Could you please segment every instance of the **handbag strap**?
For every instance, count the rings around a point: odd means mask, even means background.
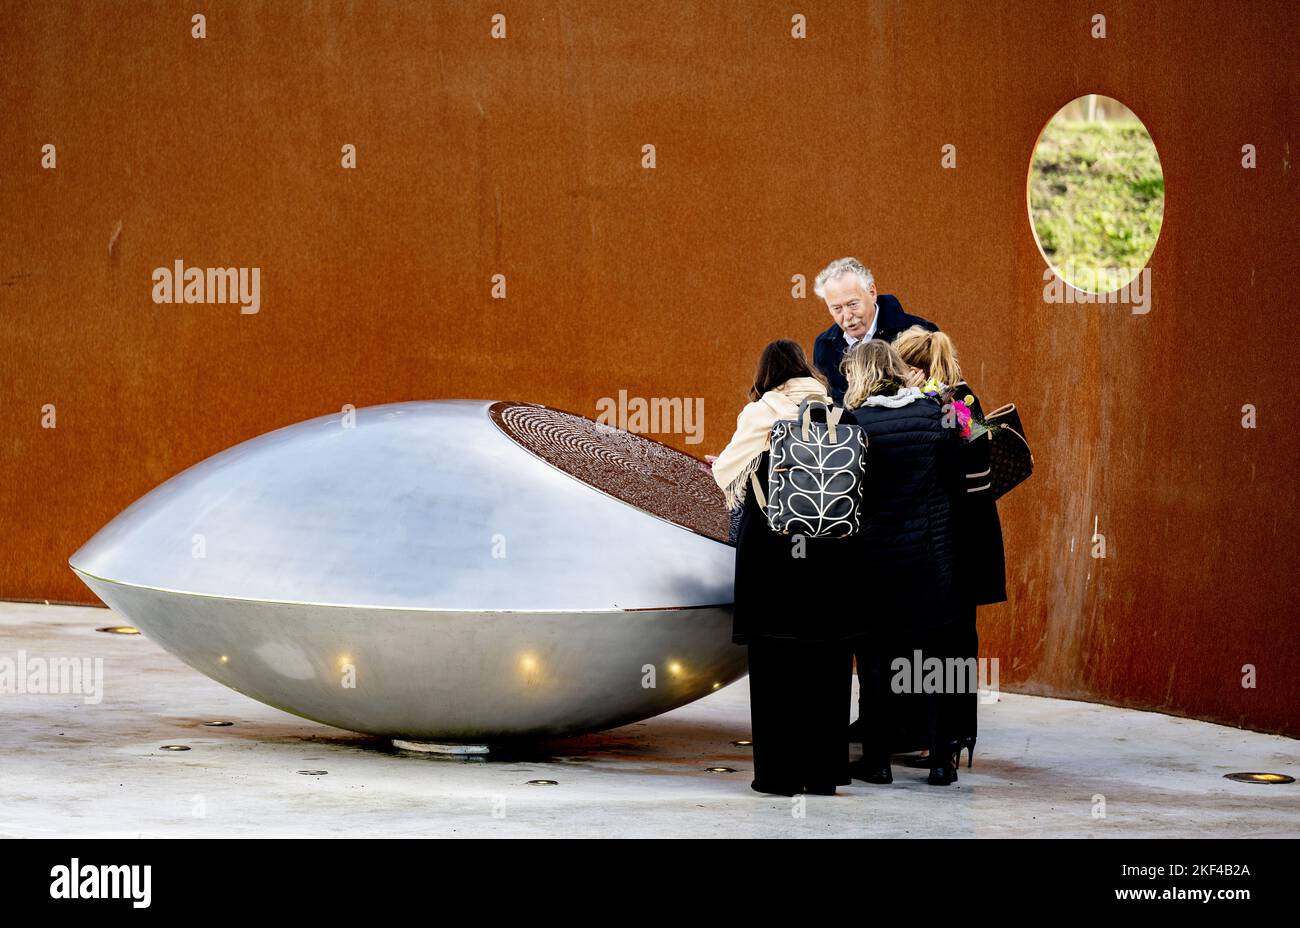
[[[754,492],[756,501],[761,509],[766,510],[767,506],[767,502],[766,497],[761,487],[758,479],[756,473],[751,473],[750,476],[751,485]]]
[[[1027,441],[1021,433],[1008,425],[1003,425],[998,427],[1000,431],[1006,431],[1016,436],[1024,444],[1025,448],[1029,453],[1031,466],[1033,463],[1033,455],[1032,450],[1029,446]]]

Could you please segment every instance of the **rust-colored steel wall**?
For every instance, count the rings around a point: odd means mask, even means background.
[[[65,559],[104,522],[164,479],[238,441],[342,406],[436,397],[523,398],[595,416],[600,397],[703,397],[705,441],[659,436],[699,455],[727,440],[759,347],[778,335],[810,340],[829,320],[817,298],[793,298],[790,279],[850,252],[865,259],[887,291],[952,332],[985,402],[1018,402],[1037,453],[1038,474],[1003,502],[1012,603],[982,611],[983,654],[1000,658],[1003,687],[1150,708],[1300,736],[1295,467],[1300,447],[1293,402],[1299,324],[1288,296],[1298,266],[1295,119],[1300,106],[1296,3],[1106,2],[1106,38],[1091,37],[1094,3],[639,3],[494,1],[489,3],[5,3],[0,11],[0,219],[0,386],[3,390],[0,597],[92,602]],[[1152,311],[1044,303],[1043,266],[1026,216],[1026,170],[1039,129],[1064,102],[1091,91],[1128,103],[1148,126],[1162,158],[1168,193],[1163,231],[1152,261]],[[243,315],[235,305],[154,305],[150,272],[180,259],[188,265],[261,267],[261,312]],[[792,13],[807,15],[807,39],[790,37]],[[207,14],[207,38],[191,38],[192,13]],[[339,167],[343,144],[357,145],[357,169]],[[57,169],[41,169],[41,146],[57,145]],[[495,273],[507,276],[507,300],[490,298]],[[490,37],[495,12],[507,14],[507,38]],[[1091,557],[1094,525],[1106,539],[1107,557]],[[1258,428],[1242,428],[1243,404],[1257,406]],[[956,145],[957,169],[941,168],[943,145]],[[1257,147],[1258,168],[1242,168],[1242,145]],[[657,167],[642,168],[642,145],[656,145]],[[57,408],[57,428],[41,428],[43,405]]]

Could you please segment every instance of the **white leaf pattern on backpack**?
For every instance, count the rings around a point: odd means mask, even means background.
[[[846,537],[858,532],[866,445],[864,431],[856,425],[841,424],[836,427],[836,442],[832,443],[827,424],[810,422],[808,440],[803,439],[802,425],[796,421],[779,421],[772,426],[767,517],[772,530],[785,534],[799,534],[809,537]]]

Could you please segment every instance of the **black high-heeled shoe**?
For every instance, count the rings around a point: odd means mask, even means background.
[[[953,766],[960,768],[960,761],[963,750],[968,752],[968,769],[972,766],[974,748],[976,741],[976,737],[968,737],[948,742],[948,752],[953,758]],[[923,762],[917,762],[915,766],[929,766]]]
[[[902,764],[906,767],[914,769],[929,769],[930,765],[928,751],[924,753],[916,752],[905,755],[901,758]]]

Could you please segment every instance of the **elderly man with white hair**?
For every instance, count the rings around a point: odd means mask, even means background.
[[[842,406],[848,382],[840,369],[841,360],[848,349],[863,341],[879,339],[892,343],[897,336],[912,326],[920,326],[929,331],[938,331],[938,326],[921,317],[906,313],[897,298],[890,294],[878,294],[873,274],[855,257],[845,257],[831,262],[815,277],[814,292],[824,300],[834,322],[814,340],[813,364],[827,379],[833,400]],[[863,733],[862,703],[858,719],[849,728],[849,741],[861,741]],[[919,720],[910,718],[900,722],[900,731],[917,727]]]
[[[906,328],[918,325],[930,331],[938,331],[938,326],[920,317],[905,313],[898,299],[890,294],[878,294],[872,273],[857,258],[845,257],[832,262],[816,276],[813,292],[825,301],[834,323],[815,339],[813,353],[813,363],[829,382],[832,397],[836,403],[842,403],[847,384],[839,366],[846,350],[860,342],[874,338],[891,342]]]

